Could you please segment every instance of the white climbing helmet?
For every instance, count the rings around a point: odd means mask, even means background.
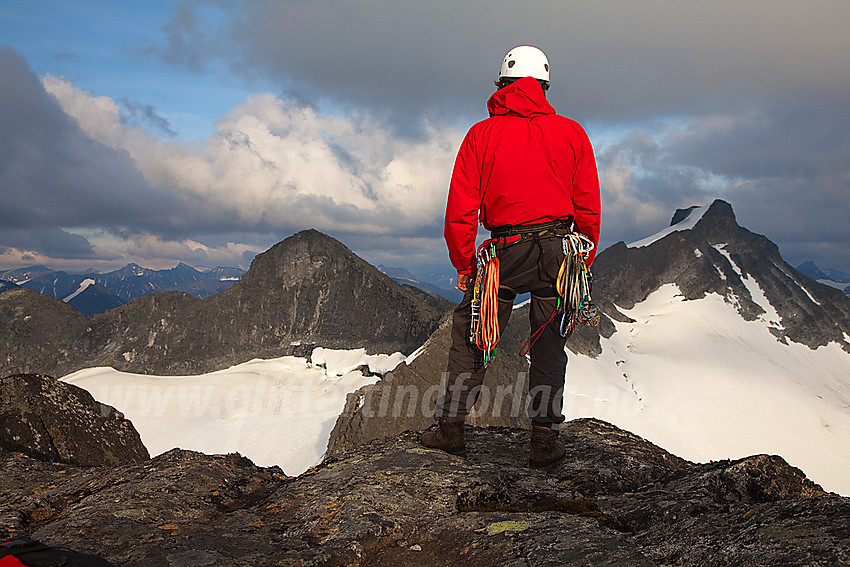
[[[549,64],[546,55],[538,48],[531,46],[517,46],[508,52],[504,58],[500,68],[500,78],[504,77],[519,78],[531,76],[538,80],[549,81]]]

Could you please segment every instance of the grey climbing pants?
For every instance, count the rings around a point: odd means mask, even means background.
[[[567,358],[564,339],[559,334],[560,314],[550,320],[557,303],[557,292],[555,288],[558,269],[564,257],[561,238],[530,236],[497,252],[500,264],[499,321],[500,332],[503,332],[512,312],[513,302],[517,294],[531,292],[529,320],[532,333],[546,325],[530,349],[531,365],[528,377],[529,404],[528,411],[533,424],[555,428],[564,421],[562,410]],[[486,370],[483,351],[469,342],[470,306],[474,292],[472,284],[453,314],[452,339],[445,376],[446,388],[444,395],[437,401],[436,415],[451,420],[465,419],[475,403],[482,388]],[[518,353],[503,353],[514,357]]]

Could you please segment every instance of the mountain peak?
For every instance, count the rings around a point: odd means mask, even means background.
[[[279,334],[308,342],[322,340],[325,346],[333,347],[350,344],[349,334],[357,335],[370,328],[369,337],[361,336],[356,346],[412,351],[435,329],[435,324],[451,306],[449,302],[411,288],[399,286],[336,239],[313,229],[297,232],[256,257],[234,293],[247,294],[256,303],[258,312],[269,314],[277,310],[280,314],[269,325],[280,328]]]
[[[716,198],[704,212],[694,227],[706,232],[707,236],[711,235],[717,238],[729,238],[730,232],[735,233],[741,229],[737,222],[732,206],[727,202]]]
[[[673,233],[683,231],[698,230],[703,232],[716,243],[720,243],[729,238],[731,233],[741,228],[737,223],[735,215],[730,204],[724,200],[717,199],[708,206],[695,205],[684,209],[677,209],[673,216],[669,226],[652,235],[628,244],[627,248],[640,248],[649,246]]]
[[[603,308],[616,319],[624,320],[615,305],[628,310],[665,284],[674,283],[685,299],[700,299],[713,292],[723,296],[747,321],[762,320],[781,341],[791,340],[815,348],[833,341],[850,350],[847,322],[850,309],[840,291],[810,282],[783,260],[775,243],[738,225],[731,204],[718,199],[708,206],[681,209],[673,216],[674,224],[649,237],[624,246],[614,246],[600,253],[592,268],[597,281],[593,294],[602,304],[611,303]]]
[[[69,316],[49,318],[37,333],[0,335],[0,350],[17,353],[8,360],[0,360],[0,370],[10,373],[36,370],[47,373],[66,373],[88,366],[106,366],[143,373],[182,374],[216,370],[255,358],[270,358],[310,352],[315,345],[331,348],[365,348],[371,353],[412,352],[426,340],[451,308],[453,303],[407,286],[401,286],[362,259],[338,241],[313,229],[292,236],[256,257],[242,279],[214,296],[202,299],[179,293],[151,293],[87,320],[77,311],[60,301],[55,309],[71,310],[80,324],[73,328],[61,322]],[[0,328],[15,328],[30,313],[25,310],[0,310]],[[156,279],[143,280],[154,291],[174,288],[175,270],[163,270]],[[14,290],[3,292],[3,300],[10,303],[21,295]],[[93,285],[73,299],[85,299]],[[68,353],[63,359],[56,356],[57,352]],[[60,336],[53,343],[50,332]]]

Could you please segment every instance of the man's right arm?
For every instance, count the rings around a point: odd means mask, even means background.
[[[479,181],[480,178],[472,141],[472,130],[465,138],[458,152],[454,166],[447,200],[444,233],[451,261],[459,275],[472,273],[475,269],[475,242],[478,226],[478,214],[480,206]]]

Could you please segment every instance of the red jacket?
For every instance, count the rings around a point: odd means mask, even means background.
[[[593,151],[586,133],[577,122],[556,114],[536,79],[526,77],[496,91],[486,103],[491,117],[472,126],[461,145],[455,162],[448,196],[444,233],[452,263],[460,274],[475,271],[475,242],[479,218],[486,230],[502,226],[538,223],[574,217],[576,229],[598,244],[600,229],[600,190]],[[593,262],[595,248],[588,259],[588,264]]]

